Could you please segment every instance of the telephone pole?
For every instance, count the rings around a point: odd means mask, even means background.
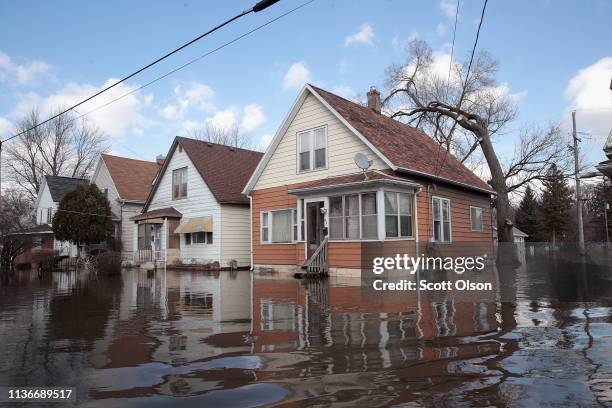
[[[578,232],[578,237],[579,251],[580,255],[585,255],[583,222],[582,215],[582,202],[580,181],[579,172],[579,150],[576,126],[576,111],[572,111],[572,120],[573,130],[572,134],[573,140],[573,147],[575,170],[575,182],[577,214]]]

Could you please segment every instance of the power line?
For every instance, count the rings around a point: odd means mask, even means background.
[[[261,11],[279,1],[280,0],[261,0],[250,9],[242,12],[193,39],[177,48],[169,52],[150,63],[110,85],[70,107],[45,120],[2,141],[0,143],[3,143],[33,130],[68,112],[94,98],[111,89],[171,56],[192,44],[238,19],[248,14]]]
[[[460,4],[460,0],[457,0],[457,4],[456,8],[454,25],[453,36],[452,40],[450,58],[449,65],[449,69],[447,83],[447,93],[450,86],[450,82],[452,66],[453,61],[454,49],[457,28],[458,16],[459,8]]]

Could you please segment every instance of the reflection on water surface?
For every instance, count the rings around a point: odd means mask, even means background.
[[[474,406],[605,405],[612,399],[612,289],[606,268],[588,266],[587,273],[576,265],[533,260],[514,271],[489,270],[497,290],[479,293],[376,292],[363,288],[360,280],[340,279],[307,283],[273,274],[252,276],[250,272],[125,271],[121,277],[95,277],[74,273],[52,273],[39,278],[35,273],[22,272],[0,287],[0,386],[76,386],[80,406],[222,406],[297,405],[382,406],[401,404],[408,406]]]

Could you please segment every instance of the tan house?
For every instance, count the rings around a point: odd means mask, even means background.
[[[151,190],[155,178],[163,162],[163,156],[158,157],[157,162],[150,162],[105,154],[101,154],[94,173],[92,180],[105,195],[109,201],[116,225],[116,237],[122,242],[122,259],[127,262],[132,262],[134,255],[133,249],[134,231],[133,222],[130,218],[140,213]]]
[[[306,85],[298,96],[244,190],[252,200],[253,265],[280,270],[295,270],[297,266],[319,267],[332,273],[357,273],[366,266],[366,252],[380,253],[382,248],[415,254],[430,253],[463,254],[467,247],[474,246],[477,253],[492,248],[491,188],[423,132],[382,115],[380,111],[380,94],[373,88],[368,94],[368,106],[362,106],[314,86]]]
[[[249,199],[241,192],[262,157],[263,153],[181,137],[175,137],[164,164],[145,203],[142,213],[131,218],[135,222],[134,247],[138,263],[153,262],[171,264],[209,264],[217,262],[221,268],[250,266],[250,222]]]

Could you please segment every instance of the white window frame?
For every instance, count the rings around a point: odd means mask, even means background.
[[[410,192],[406,192],[390,190],[383,190],[383,204],[384,202],[384,195],[389,194],[395,194],[395,197],[397,209],[397,214],[391,214],[396,215],[398,230],[398,236],[392,237],[387,237],[386,224],[386,207],[383,207],[383,220],[385,228],[385,232],[384,237],[385,240],[409,240],[415,238],[415,228],[418,228],[415,224],[415,194]],[[401,214],[400,201],[400,194],[404,194],[409,197],[410,207],[410,218],[411,228],[410,235],[406,236],[402,236],[401,225],[401,216],[406,214]]]
[[[294,222],[297,216],[296,214],[297,210],[296,208],[279,208],[260,212],[260,243],[263,244],[281,245],[294,244],[299,241],[295,236],[294,232],[295,230],[294,228],[297,224],[298,227],[298,239],[300,234],[299,231],[299,219],[296,225]],[[291,211],[291,242],[272,242],[273,224],[272,220],[274,212],[281,212],[284,211]],[[268,228],[268,240],[264,242],[263,235],[263,220],[264,214],[267,214],[268,220],[268,225],[264,228]]]
[[[431,205],[431,209],[432,215],[431,219],[432,225],[432,241],[445,244],[452,243],[452,221],[451,200],[447,198],[438,196],[432,196]],[[448,240],[435,240],[435,224],[434,203],[437,199],[439,201],[439,205],[441,228],[441,234],[442,238],[447,238],[443,236],[444,234],[444,228],[443,224],[444,222],[443,218],[442,203],[444,201],[448,202],[449,228],[449,235]]]
[[[377,198],[377,192],[375,191],[349,192],[339,195],[334,195],[329,197],[329,210],[328,214],[329,220],[329,233],[330,241],[348,242],[355,241],[377,241],[379,240],[377,232],[375,238],[374,237],[363,238],[363,227],[362,194],[373,194],[376,201],[376,210],[377,230],[378,232],[378,223],[380,223],[380,210]],[[346,203],[346,196],[351,196],[356,194],[358,197],[358,207],[359,211],[358,215],[359,221],[359,237],[355,238],[346,238],[346,220],[347,216],[345,213]],[[331,218],[341,218],[342,222],[342,238],[331,238]],[[331,216],[331,200],[335,198],[341,198],[342,200],[341,216]],[[373,214],[367,214],[371,216]]]
[[[191,233],[187,233],[183,234],[184,238],[185,246],[205,245],[209,245],[213,244],[214,240],[214,236],[212,232],[207,232],[203,231],[204,237],[204,242],[195,242],[194,239],[194,234],[199,233],[197,232]],[[189,244],[187,241],[187,235],[189,235]],[[209,235],[213,239],[209,240]]]
[[[188,166],[178,168],[171,170],[171,196],[173,201],[179,200],[183,200],[188,198],[189,189],[188,176]],[[175,196],[174,192],[175,184],[175,174],[178,174],[180,172],[184,172],[184,182],[179,184],[179,195]],[[183,189],[183,183],[185,186],[186,191],[182,191]]]
[[[474,206],[470,206],[470,228],[472,232],[483,232],[484,228],[483,215],[483,209],[482,207]],[[473,226],[472,209],[474,209],[480,211],[480,229],[474,229]]]
[[[298,174],[311,172],[316,171],[324,170],[328,168],[329,164],[329,153],[328,126],[324,125],[297,132],[296,135],[296,173]],[[325,166],[316,168],[314,167],[315,161],[315,136],[314,138],[315,131],[320,129],[324,129],[325,141]],[[309,146],[310,158],[309,169],[305,170],[301,170],[300,165],[300,138],[306,134],[310,134],[310,148]]]

